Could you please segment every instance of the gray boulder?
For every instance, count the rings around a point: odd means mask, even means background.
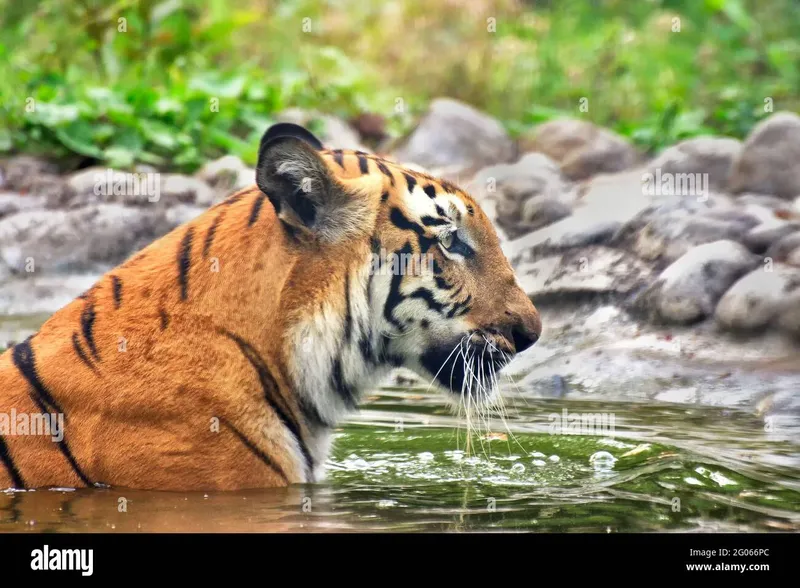
[[[790,112],[778,112],[756,125],[745,142],[742,151],[733,166],[729,182],[729,189],[732,193],[753,192],[772,195],[791,200],[800,195],[800,168],[797,164],[800,159],[800,116]]]
[[[345,121],[334,116],[320,113],[316,111],[291,108],[277,114],[276,119],[280,122],[288,122],[300,125],[312,129],[326,148],[335,149],[351,149],[369,152],[369,149],[362,144],[358,133]]]
[[[697,245],[723,240],[742,241],[747,232],[759,224],[759,218],[737,206],[725,195],[713,194],[705,198],[689,197],[670,197],[662,198],[643,210],[619,229],[610,242],[616,246],[630,250],[643,259],[665,263],[672,263]]]
[[[176,225],[165,218],[164,210],[126,207],[119,204],[101,204],[73,210],[42,210],[19,213],[0,221],[0,260],[12,273],[22,276],[59,273],[88,272],[103,271],[125,260],[130,254],[171,230]]]
[[[794,307],[800,307],[800,268],[779,264],[764,264],[738,280],[722,297],[715,311],[715,317],[718,324],[732,330],[759,330],[767,327]]]
[[[66,180],[74,195],[67,204],[69,208],[81,208],[89,205],[119,203],[131,206],[156,207],[164,208],[178,204],[197,204],[201,206],[209,206],[214,198],[214,191],[201,179],[179,174],[166,174],[150,171],[127,172],[99,167],[91,167],[74,173]]]
[[[514,164],[504,164],[483,168],[465,188],[478,200],[493,221],[511,239],[555,222],[569,215],[574,194],[562,176],[558,167],[553,161],[541,154],[529,154]]]
[[[602,173],[614,173],[635,166],[640,159],[639,153],[623,138],[612,132],[585,121],[574,119],[558,119],[539,125],[531,132],[522,136],[519,141],[519,152],[540,152],[559,163],[565,176],[572,180],[583,180]]]
[[[638,295],[634,303],[634,308],[644,313],[653,319],[670,323],[689,324],[703,319],[713,313],[719,300],[735,281],[758,264],[759,258],[751,253],[742,244],[729,240],[721,240],[695,247],[686,253],[664,270],[652,285]]]
[[[736,139],[712,137],[697,137],[679,143],[666,149],[647,165],[651,173],[668,174],[675,176],[682,174],[690,174],[702,178],[710,191],[719,192],[725,189],[733,162],[739,155],[742,149],[742,143]]]
[[[650,281],[651,271],[649,267],[633,256],[622,251],[600,246],[589,246],[542,258],[534,262],[522,262],[515,269],[522,288],[533,300],[540,301],[552,297],[562,300],[576,295],[627,294],[646,285]]]
[[[199,170],[195,174],[195,178],[211,186],[214,191],[214,203],[234,192],[255,184],[255,170],[248,167],[238,156],[228,155],[215,160],[208,162]]]
[[[765,257],[777,262],[785,262],[794,265],[799,265],[790,260],[796,257],[800,263],[800,230],[784,236],[777,240],[766,252]]]
[[[427,112],[412,132],[402,140],[394,151],[394,158],[401,163],[409,162],[422,165],[434,171],[435,175],[451,177],[472,175],[481,169],[496,164],[510,162],[515,156],[515,146],[503,127],[498,121],[464,103],[440,97],[432,102]]]

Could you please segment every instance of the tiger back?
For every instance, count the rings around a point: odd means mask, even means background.
[[[242,190],[159,239],[105,275],[88,291],[51,316],[36,334],[0,355],[0,488],[111,486],[166,490],[220,490],[269,487],[322,480],[333,428],[393,367],[406,366],[435,382],[456,401],[490,402],[495,392],[490,376],[538,339],[542,327],[537,311],[518,284],[490,222],[475,201],[458,187],[365,153],[326,149],[303,128],[283,123],[272,127],[262,137],[254,187]]]

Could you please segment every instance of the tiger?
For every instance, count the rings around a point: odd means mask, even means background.
[[[50,415],[52,424],[64,420],[58,435],[11,435],[0,419],[0,488],[113,487],[163,491],[234,490],[280,487],[322,481],[336,426],[356,408],[364,392],[380,384],[399,366],[417,372],[454,403],[488,403],[497,395],[496,374],[513,358],[536,343],[543,329],[539,313],[519,284],[491,222],[473,197],[451,182],[364,151],[327,149],[309,129],[290,123],[276,123],[265,131],[259,143],[254,184],[234,193],[145,247],[102,276],[91,288],[52,315],[37,332],[0,355],[0,415]]]

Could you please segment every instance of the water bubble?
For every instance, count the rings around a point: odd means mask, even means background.
[[[533,460],[532,463],[534,466],[541,467],[546,465],[546,462],[542,460],[540,460],[536,459],[538,460]]]
[[[418,458],[422,461],[430,461],[434,460],[434,456],[432,453],[428,452],[424,452],[419,454],[418,453]]]
[[[600,451],[595,453],[590,457],[589,461],[594,467],[595,471],[607,471],[612,470],[617,459],[611,454],[605,451]]]
[[[560,457],[557,455],[552,455],[548,458],[550,462],[557,463],[560,461]]]
[[[511,471],[515,473],[521,473],[525,471],[525,466],[521,463],[516,463],[511,467]]]
[[[534,452],[530,454],[530,457],[537,458],[544,458],[547,456],[543,453],[539,452]]]

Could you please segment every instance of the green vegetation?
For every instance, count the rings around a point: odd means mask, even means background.
[[[614,129],[651,151],[684,137],[707,133],[743,137],[772,104],[774,110],[800,110],[800,11],[793,0],[529,0],[411,0],[386,2],[297,0],[0,0],[0,152],[44,152],[71,166],[95,159],[122,168],[139,162],[190,171],[211,157],[231,152],[253,164],[260,135],[281,109],[299,107],[347,117],[368,111],[385,116],[391,134],[403,133],[433,97],[446,95],[466,101],[500,119],[514,135],[539,122],[561,115],[580,117]]]

